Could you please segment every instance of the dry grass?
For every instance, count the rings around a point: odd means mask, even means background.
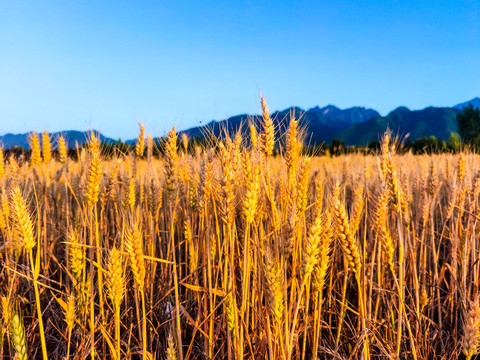
[[[79,150],[78,161],[66,158],[65,139],[50,139],[48,134],[30,136],[33,153],[28,163],[0,154],[0,294],[2,310],[0,357],[7,358],[191,359],[424,359],[474,357],[480,348],[479,296],[480,275],[479,256],[480,177],[479,156],[470,153],[427,156],[396,155],[386,135],[379,156],[302,157],[297,122],[293,119],[285,139],[275,139],[276,133],[263,98],[263,127],[250,126],[250,136],[226,138],[215,148],[193,148],[184,135],[179,140],[174,128],[163,145],[166,153],[160,160],[153,157],[154,142],[141,125],[139,140],[133,152],[111,160],[102,156],[97,138],[90,139],[90,148]],[[59,156],[53,154],[51,140],[59,142]],[[272,157],[274,145],[280,148],[282,156]]]

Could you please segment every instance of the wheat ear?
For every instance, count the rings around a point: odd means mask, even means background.
[[[34,228],[31,216],[28,210],[27,205],[19,188],[15,187],[11,194],[11,199],[10,199],[13,218],[14,220],[14,225],[16,229],[23,239],[22,244],[18,248],[24,247],[27,251],[31,251],[35,247],[36,243],[34,232]]]
[[[351,268],[357,277],[361,276],[360,275],[361,269],[361,264],[359,252],[354,238],[351,232],[346,212],[344,206],[339,202],[341,201],[337,199],[334,204],[334,213],[336,228],[337,235],[340,240],[341,246]]]
[[[27,347],[25,335],[25,331],[23,319],[21,315],[18,311],[14,311],[11,317],[10,322],[10,329],[13,348],[15,352],[15,359],[20,360],[28,360],[27,351]]]
[[[59,158],[60,163],[65,164],[67,160],[67,150],[66,141],[64,137],[62,136],[60,136],[58,140],[58,144]]]
[[[267,158],[272,155],[274,147],[275,139],[275,132],[274,125],[269,113],[265,99],[261,96],[261,104],[263,112],[262,114],[263,124],[263,131],[261,141],[261,149],[263,154],[265,158]]]
[[[49,134],[46,130],[42,135],[42,144],[43,160],[45,164],[49,164],[49,163],[51,160],[51,146]]]
[[[480,344],[480,304],[478,296],[470,305],[468,312],[466,312],[464,322],[464,334],[462,340],[462,351],[468,360],[474,355],[479,354]]]
[[[29,136],[29,140],[30,146],[32,151],[30,160],[30,164],[32,167],[38,165],[42,162],[40,143],[39,138],[37,133],[30,133]]]
[[[144,126],[140,123],[139,124],[140,129],[138,138],[135,148],[137,157],[142,158],[145,150],[145,130]]]

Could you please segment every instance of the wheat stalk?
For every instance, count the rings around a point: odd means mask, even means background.
[[[107,291],[114,308],[115,318],[115,335],[116,353],[117,359],[121,359],[120,340],[120,308],[125,295],[125,278],[123,268],[123,258],[121,253],[115,246],[110,252],[110,258],[107,269]]]
[[[52,154],[51,153],[51,146],[49,134],[46,130],[42,135],[42,147],[43,159],[44,163],[48,165],[50,163]]]
[[[139,122],[139,125],[140,129],[137,141],[135,146],[136,156],[140,158],[142,158],[144,154],[145,150],[145,129],[143,125]]]
[[[69,359],[71,340],[71,335],[75,325],[76,315],[76,308],[75,297],[73,293],[72,293],[68,295],[67,304],[66,302],[67,306],[64,313],[65,320],[67,327],[67,336],[68,340],[67,351],[67,357],[65,358]]]
[[[165,174],[166,190],[171,193],[175,190],[177,185],[178,167],[177,141],[177,135],[174,127],[168,134],[165,146],[165,163],[164,170]]]
[[[91,139],[91,144],[90,142],[91,149],[92,159],[89,166],[89,173],[88,177],[86,199],[87,205],[91,208],[98,202],[100,189],[100,184],[103,172],[102,171],[102,162],[100,156],[100,149],[97,141],[92,132]]]
[[[67,160],[67,149],[65,137],[61,136],[58,138],[59,160],[61,164],[65,164]]]
[[[84,271],[86,266],[85,263],[85,256],[83,248],[80,243],[77,231],[70,230],[68,234],[68,238],[70,242],[69,250],[69,254],[70,266],[74,281],[75,286],[76,285],[81,276]]]
[[[297,190],[297,207],[300,214],[302,214],[306,211],[308,203],[309,187],[310,183],[310,179],[311,159],[307,156],[302,162],[300,168],[299,174],[299,178]]]
[[[254,220],[255,216],[257,212],[257,205],[260,189],[260,165],[255,158],[252,159],[248,153],[244,158],[244,169],[245,187],[246,191],[245,196],[243,203],[243,212],[247,224],[251,224]]]
[[[175,342],[173,336],[172,331],[170,331],[167,338],[167,344],[166,359],[169,360],[177,360],[177,354]]]
[[[478,354],[480,349],[480,304],[478,296],[475,300],[470,303],[469,311],[465,313],[463,330],[464,334],[462,338],[462,351],[468,360],[474,355]]]
[[[29,136],[29,141],[32,152],[30,161],[30,165],[33,167],[37,165],[41,164],[42,160],[41,153],[40,142],[37,133],[30,133]]]
[[[466,161],[465,157],[463,153],[461,153],[458,160],[457,167],[457,180],[458,184],[460,184],[464,178],[465,174]]]
[[[13,311],[13,315],[11,316],[10,323],[10,329],[12,344],[15,354],[15,359],[22,360],[28,360],[27,350],[27,346],[26,342],[24,324],[22,315],[17,311]]]
[[[134,224],[131,228],[127,230],[125,244],[125,248],[129,256],[130,263],[135,282],[137,285],[140,291],[143,291],[145,280],[145,264],[143,256],[143,243],[142,234],[139,228],[138,229],[138,224]]]
[[[4,154],[4,150],[0,145],[0,179],[2,179],[5,175],[5,163]]]
[[[15,247],[19,250],[23,248],[28,252],[32,250],[36,245],[33,222],[25,200],[19,187],[14,187],[11,193],[10,198],[10,202],[12,211],[13,223],[17,231],[22,238],[22,242]]]
[[[274,147],[275,139],[275,132],[274,125],[269,113],[265,99],[261,96],[261,104],[263,112],[262,114],[263,124],[263,131],[261,141],[261,149],[263,154],[265,158],[267,158],[272,155]]]
[[[131,268],[133,273],[134,280],[141,295],[142,309],[142,337],[143,359],[145,360],[147,356],[147,349],[146,351],[147,343],[146,318],[145,303],[145,279],[146,273],[144,256],[143,251],[143,238],[142,233],[137,223],[135,223],[131,228],[127,230],[125,244],[125,248],[129,256]]]
[[[350,266],[356,277],[360,277],[361,267],[361,262],[359,253],[357,245],[350,228],[346,212],[344,207],[337,198],[334,203],[334,215],[336,227],[336,231],[337,235],[340,240],[341,246]]]
[[[264,257],[264,274],[266,282],[265,283],[266,286],[264,290],[270,310],[277,324],[280,325],[282,322],[284,310],[284,298],[282,281],[283,283],[283,274],[281,266],[278,262],[274,260],[273,255],[270,250],[266,249]]]

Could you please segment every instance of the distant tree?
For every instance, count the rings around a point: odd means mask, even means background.
[[[381,145],[379,140],[374,140],[374,141],[369,142],[367,146],[369,151],[373,153],[379,153],[381,149]]]
[[[463,112],[457,115],[458,131],[464,143],[469,144],[474,144],[475,142],[479,142],[480,138],[480,108],[474,108],[472,104],[469,104],[469,106],[463,108]]]
[[[459,138],[456,134],[452,132],[450,135],[449,139],[447,141],[447,145],[448,149],[454,152],[456,152],[459,150],[460,146],[460,142]]]
[[[331,154],[333,155],[337,155],[344,154],[345,152],[345,146],[344,142],[340,139],[336,138],[334,138],[333,137],[332,142],[329,148]]]
[[[398,153],[404,154],[412,150],[412,144],[413,144],[411,139],[409,138],[408,138],[402,142],[401,146],[398,150],[397,149]]]
[[[443,140],[438,139],[434,136],[426,137],[424,137],[417,139],[411,144],[411,148],[415,154],[428,153],[428,154],[435,153],[440,153],[446,151],[446,144]]]

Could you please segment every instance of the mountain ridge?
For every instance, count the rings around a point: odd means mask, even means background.
[[[299,108],[293,107],[280,111],[276,111],[271,114],[275,125],[281,135],[283,131],[287,127],[293,108],[296,114],[301,114],[299,126],[305,128],[307,144],[329,143],[335,138],[342,140],[346,145],[355,146],[365,146],[376,140],[389,128],[396,132],[413,140],[423,137],[434,136],[441,140],[447,140],[453,132],[458,135],[456,117],[466,105],[471,103],[475,107],[480,107],[480,98],[475,98],[463,103],[458,104],[452,107],[437,107],[431,106],[418,110],[411,110],[405,106],[399,106],[383,117],[376,110],[357,106],[342,110],[332,105],[328,105],[322,108],[316,106],[305,111]],[[191,128],[180,132],[192,137],[203,137],[207,134],[220,135],[222,129],[227,129],[231,135],[239,129],[243,132],[247,132],[246,123],[250,121],[259,126],[261,122],[261,115],[251,115],[243,114],[219,121],[214,121],[206,125]],[[356,118],[352,119],[351,112],[357,112]],[[345,112],[350,112],[349,116],[345,116]],[[343,111],[343,114],[338,114],[338,111]]]
[[[467,101],[453,106],[453,108],[455,108],[459,110],[463,110],[464,107],[468,107],[470,104],[474,107],[476,108],[480,108],[480,97],[476,97],[472,99]]]
[[[423,137],[429,137],[434,136],[438,139],[443,140],[447,140],[451,134],[458,132],[456,117],[461,111],[455,108],[443,107],[433,107],[431,106],[421,110],[411,110],[405,107],[400,107],[394,110],[384,117],[380,117],[374,118],[362,123],[355,124],[348,128],[341,131],[337,136],[348,145],[358,145],[363,146],[379,138],[388,128],[402,137],[408,137],[411,141]]]
[[[323,107],[316,106],[307,110],[294,106],[271,113],[277,133],[277,139],[281,138],[292,116],[299,118],[299,127],[303,130],[306,143],[311,145],[322,143],[329,143],[335,138],[342,140],[347,145],[364,146],[373,141],[378,140],[382,133],[388,128],[403,136],[408,136],[411,141],[424,136],[428,137],[433,136],[441,140],[447,140],[452,133],[458,133],[456,117],[464,107],[470,105],[480,108],[480,98],[476,97],[465,102],[449,107],[439,107],[429,106],[423,109],[411,110],[404,106],[399,106],[383,117],[375,109],[359,106],[355,106],[344,109],[339,108],[334,105],[327,105]],[[191,138],[204,138],[210,135],[221,136],[227,131],[232,136],[238,129],[247,134],[249,123],[253,123],[260,130],[262,119],[260,114],[244,114],[236,115],[220,121],[213,120],[207,124],[192,127],[178,132],[185,134]],[[67,130],[50,133],[51,139],[56,139],[62,134],[67,138],[69,148],[74,148],[77,142],[80,146],[87,141],[90,131]],[[7,149],[14,146],[28,147],[28,133],[20,134],[8,133],[0,137],[0,145]],[[102,141],[115,142],[113,139],[95,131],[100,137]],[[135,138],[124,141],[130,144],[135,143]]]
[[[281,133],[287,128],[292,115],[299,119],[299,127],[304,128],[307,133],[307,139],[311,139],[312,143],[325,142],[330,142],[339,131],[351,125],[363,122],[373,117],[381,115],[376,110],[358,106],[345,109],[340,109],[332,104],[321,108],[317,106],[306,110],[296,106],[289,107],[283,110],[276,111],[270,114],[276,129]],[[194,127],[181,131],[190,137],[204,137],[207,135],[219,136],[227,129],[231,135],[240,129],[243,132],[247,132],[247,128],[248,122],[253,122],[258,128],[261,124],[261,115],[240,114],[220,121],[213,121],[205,125]],[[311,138],[310,134],[322,134],[320,139],[315,136]]]
[[[87,142],[90,135],[92,131],[98,136],[99,136],[101,141],[109,142],[116,142],[113,139],[105,136],[96,130],[83,131],[77,130],[65,130],[63,131],[49,133],[50,138],[53,143],[53,147],[56,148],[56,141],[62,134],[65,138],[67,147],[71,148],[75,147],[78,142],[79,147],[80,146]],[[41,143],[41,137],[42,133],[36,132],[27,132],[18,134],[8,133],[4,135],[0,136],[0,144],[4,149],[8,149],[17,146],[25,148],[30,148],[28,140],[29,134],[33,133],[37,133]]]

